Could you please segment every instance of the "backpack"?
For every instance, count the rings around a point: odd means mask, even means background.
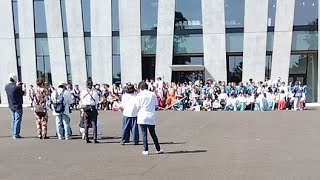
[[[63,90],[61,94],[58,94],[57,90],[56,92],[56,96],[54,104],[53,102],[55,112],[59,114],[63,114],[65,111],[64,96],[64,91],[66,90]]]

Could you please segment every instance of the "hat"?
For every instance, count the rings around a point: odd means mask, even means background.
[[[59,82],[58,86],[66,86],[67,84],[63,82]]]
[[[8,77],[10,82],[11,78],[12,79],[16,82],[18,81],[18,77],[17,76],[15,73],[10,73]]]

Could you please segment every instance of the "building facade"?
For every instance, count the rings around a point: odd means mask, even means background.
[[[211,78],[218,80],[233,82],[246,82],[251,78],[255,81],[261,81],[280,77],[284,82],[292,82],[298,80],[308,85],[307,102],[320,102],[319,66],[319,39],[318,32],[319,4],[318,0],[0,0],[0,51],[1,55],[0,78],[1,95],[5,95],[4,86],[8,81],[7,77],[9,73],[14,72],[18,74],[19,80],[29,85],[35,83],[36,78],[42,77],[49,83],[55,86],[61,81],[79,85],[83,87],[87,78],[91,77],[95,83],[137,82],[143,79],[152,79],[156,77],[163,77],[164,81],[180,81]],[[2,103],[6,103],[6,98],[2,97]]]

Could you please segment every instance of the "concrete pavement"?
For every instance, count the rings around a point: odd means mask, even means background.
[[[79,180],[84,179],[180,179],[296,179],[320,179],[320,131],[319,110],[315,109],[301,112],[285,111],[263,112],[174,112],[170,111],[158,113],[158,119],[157,132],[162,148],[166,153],[162,155],[156,155],[154,146],[150,145],[150,156],[142,156],[143,145],[136,146],[130,145],[123,146],[119,144],[121,136],[121,114],[117,112],[100,112],[104,139],[98,144],[87,144],[76,135],[72,141],[60,141],[55,138],[55,128],[54,119],[50,115],[48,132],[52,137],[48,140],[41,140],[35,139],[36,131],[35,121],[32,112],[26,108],[24,115],[22,133],[23,139],[13,140],[10,136],[10,117],[8,109],[0,108],[0,179],[75,179]],[[78,133],[79,113],[72,113],[72,126],[74,134]]]

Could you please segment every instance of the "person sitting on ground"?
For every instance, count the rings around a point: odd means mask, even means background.
[[[243,93],[243,91],[240,91],[238,97],[236,98],[237,102],[237,109],[241,111],[244,111],[246,107],[246,99]]]
[[[203,109],[206,111],[211,111],[212,109],[212,102],[210,98],[208,97],[207,96],[203,102]]]
[[[231,96],[227,99],[226,105],[224,109],[226,111],[235,111],[237,110],[236,103],[237,105],[237,101],[235,97],[235,94],[233,92],[229,95]]]
[[[184,98],[180,95],[175,96],[177,97],[177,100],[175,101],[173,107],[172,105],[173,110],[178,111],[183,111],[184,109],[184,104],[182,98]]]
[[[112,109],[114,111],[122,111],[121,106],[121,102],[118,96],[115,96],[113,100],[113,104]]]
[[[197,94],[193,94],[193,100],[192,98],[191,103],[190,110],[193,111],[200,111],[202,106],[202,103],[200,99],[198,98],[201,97]]]
[[[215,111],[223,109],[223,108],[220,103],[218,99],[215,99],[212,104],[212,110]]]

